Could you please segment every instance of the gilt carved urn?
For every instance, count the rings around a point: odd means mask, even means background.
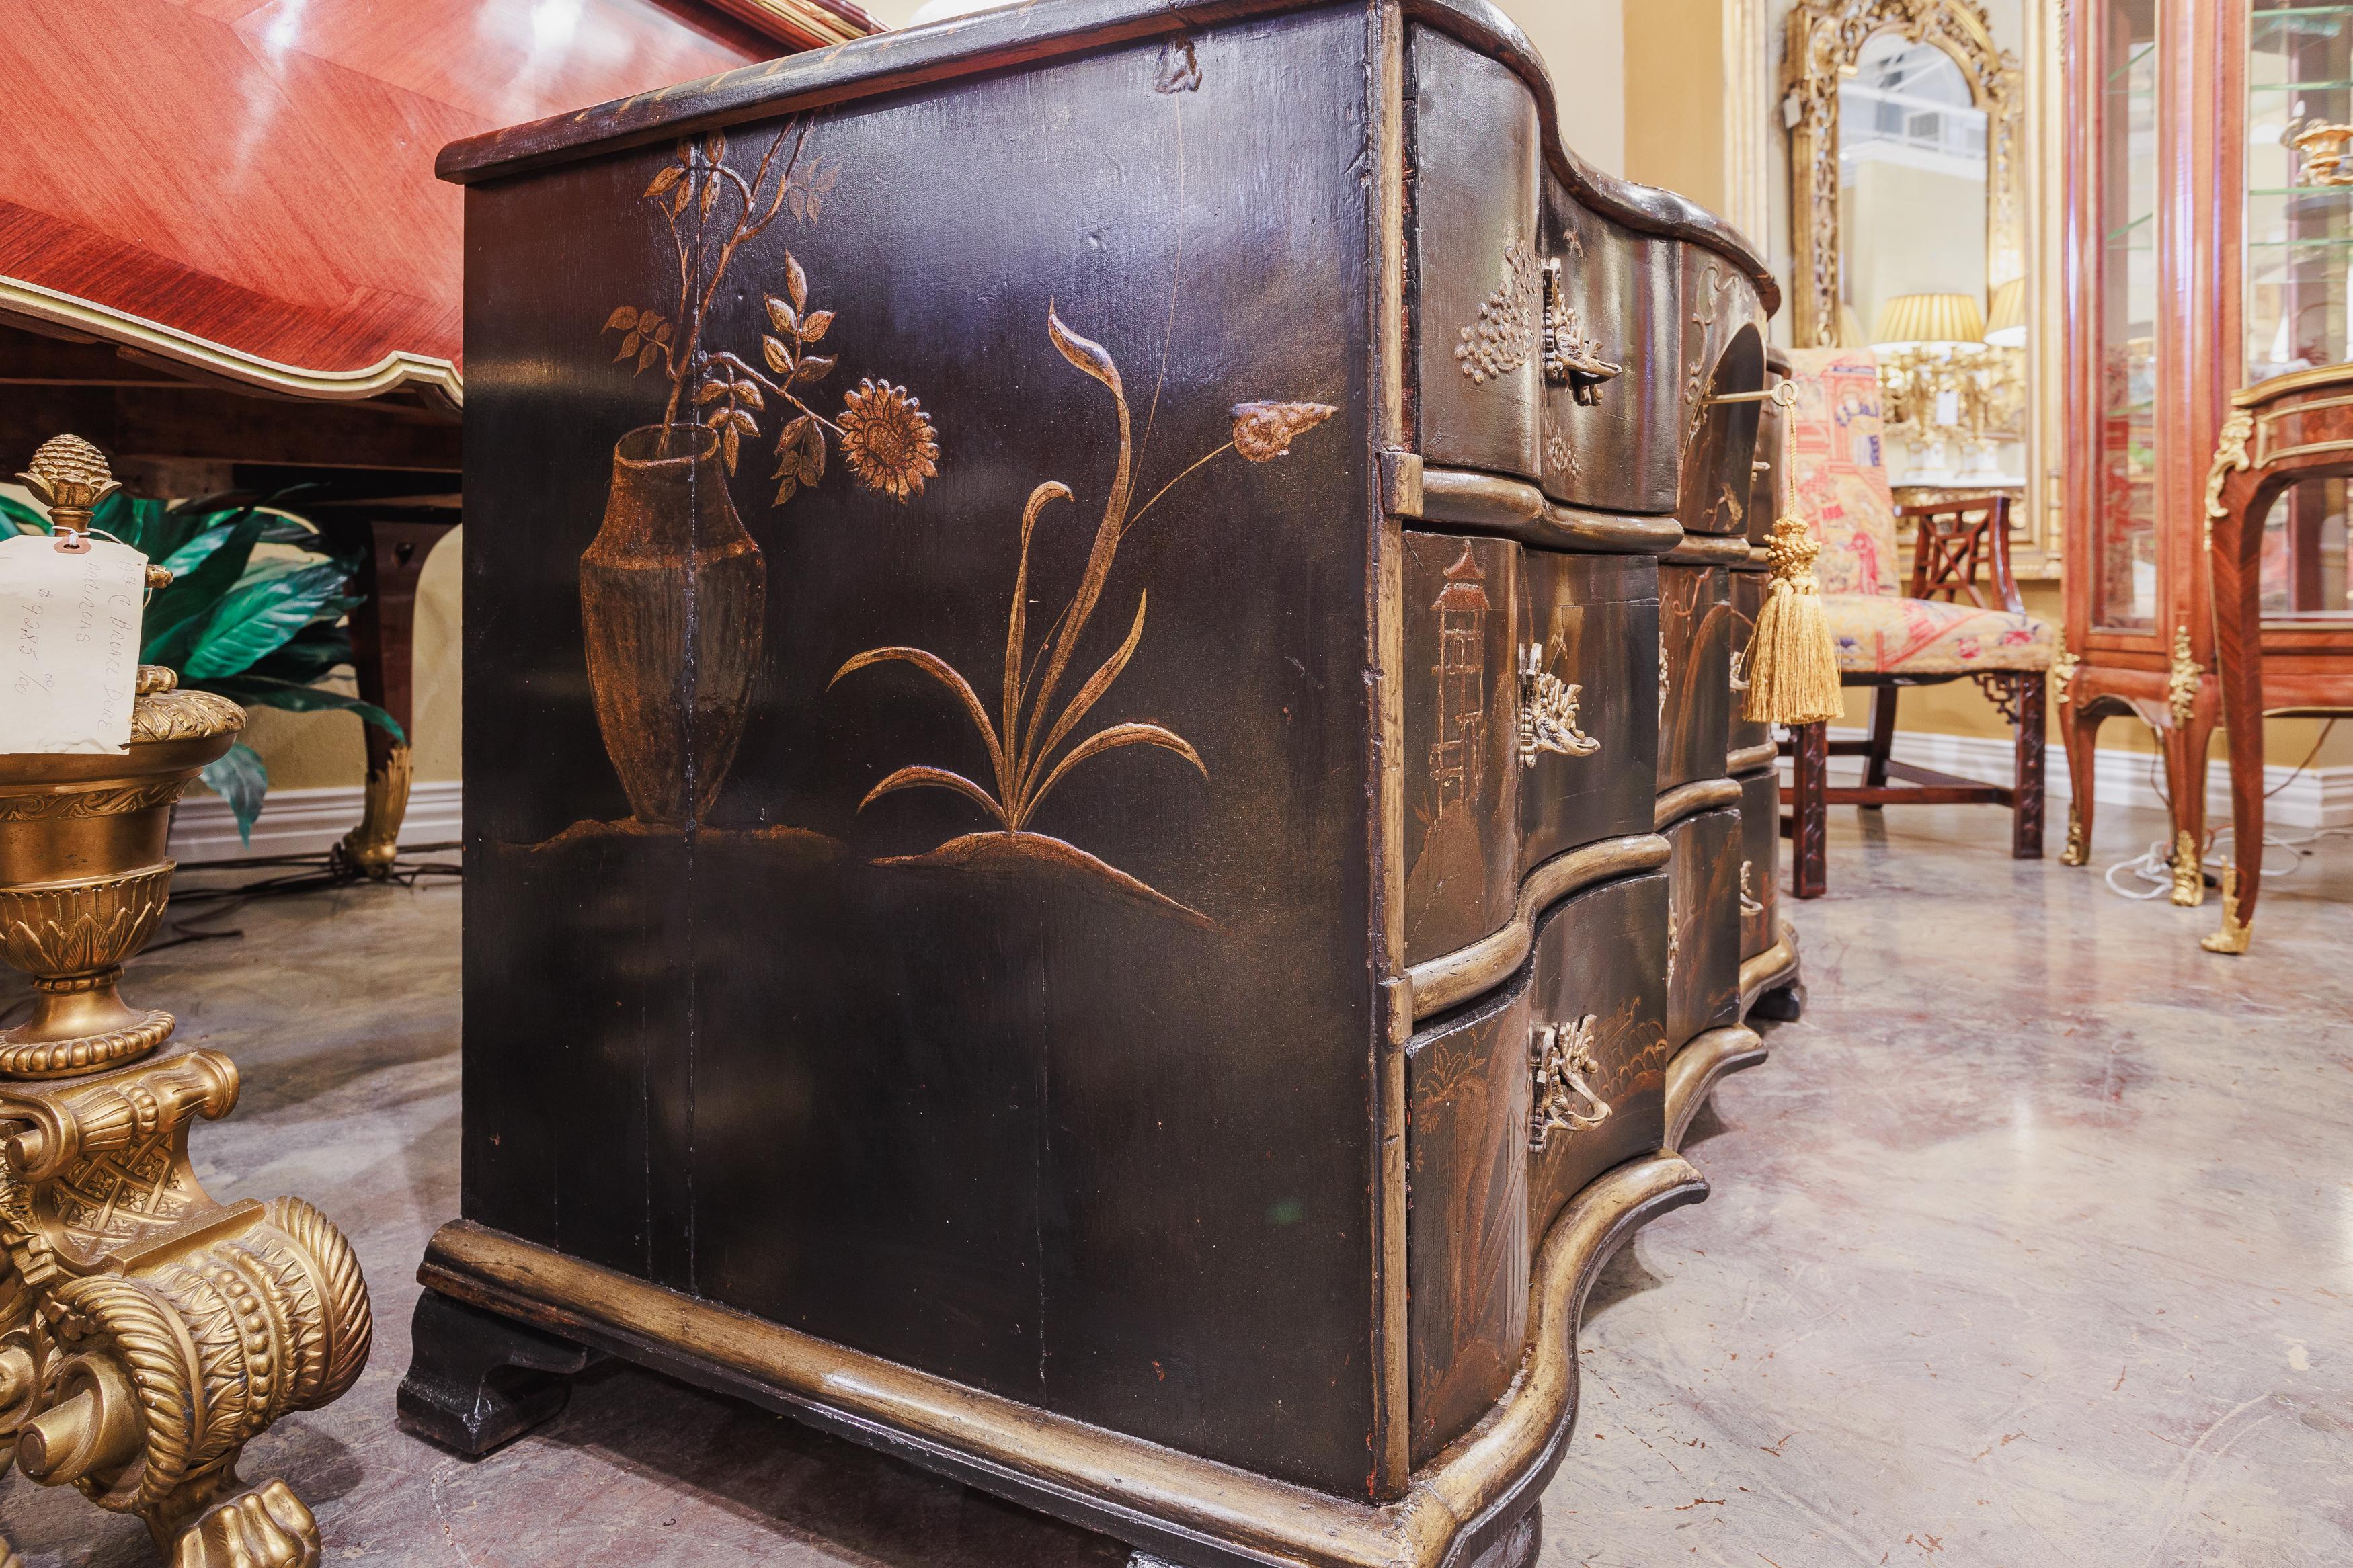
[[[241,708],[215,693],[179,689],[173,671],[151,666],[141,668],[130,748],[124,754],[0,755],[0,958],[32,977],[37,998],[31,1021],[0,1032],[0,1078],[47,1079],[77,1074],[145,1056],[169,1037],[175,1024],[170,1013],[126,1005],[116,989],[123,963],[149,941],[167,903],[173,867],[164,853],[173,805],[201,768],[226,753],[245,721]]]

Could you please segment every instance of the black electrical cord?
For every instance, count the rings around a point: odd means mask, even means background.
[[[142,951],[152,952],[188,942],[238,938],[244,934],[242,927],[222,929],[218,924],[254,900],[306,893],[377,883],[413,889],[427,879],[463,879],[462,861],[417,861],[397,858],[381,879],[368,877],[332,850],[310,854],[183,863],[178,868],[179,874],[216,872],[259,868],[295,868],[282,874],[218,886],[175,887],[170,902],[175,910],[204,905],[172,921],[165,932]],[[420,853],[462,847],[452,841],[412,847]]]

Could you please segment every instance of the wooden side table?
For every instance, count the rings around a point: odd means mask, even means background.
[[[2213,457],[2205,505],[2222,722],[2232,734],[2230,761],[2234,841],[2231,866],[2224,878],[2222,927],[2201,943],[2211,952],[2243,953],[2261,879],[2264,800],[2263,719],[2268,716],[2334,716],[2353,712],[2353,625],[2341,618],[2263,618],[2261,604],[2261,556],[2265,518],[2284,490],[2304,479],[2353,477],[2353,364],[2338,363],[2277,377],[2235,393]]]

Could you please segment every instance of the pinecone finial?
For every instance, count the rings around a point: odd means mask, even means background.
[[[112,476],[105,457],[94,445],[74,435],[63,434],[51,437],[37,450],[26,472],[20,476],[37,498],[51,510],[53,528],[87,531],[91,510],[121,487]]]

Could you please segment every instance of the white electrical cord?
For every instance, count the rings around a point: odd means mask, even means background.
[[[2118,896],[2136,900],[2147,900],[2169,895],[2173,885],[2170,843],[2157,841],[2137,856],[2111,865],[2103,875],[2107,887]],[[2311,847],[2328,837],[2353,837],[2353,827],[2324,827],[2293,839],[2264,833],[2263,848],[2288,850],[2290,859],[2275,868],[2267,857],[2262,869],[2265,881],[2294,875],[2316,852]],[[2224,827],[2211,833],[2200,866],[2219,877],[2232,858],[2222,852],[2227,845],[2233,849],[2234,829]],[[2310,765],[2336,721],[2331,719],[2307,757],[2277,785],[2264,794],[2266,801],[2284,789]],[[2171,810],[2159,779],[2158,759],[2150,763],[2151,786]],[[2117,881],[2121,873],[2144,884],[2140,889],[2126,888]]]
[[[2168,896],[2174,886],[2169,846],[2157,840],[2139,856],[2109,866],[2104,876],[2109,889],[2120,896],[2138,901]],[[2287,838],[2264,834],[2264,850],[2281,849],[2290,852],[2287,862],[2276,866],[2267,853],[2263,875],[2267,882],[2292,875],[2316,852],[2308,847],[2328,837],[2353,837],[2353,827],[2327,827],[2300,837]],[[2233,829],[2222,828],[2211,835],[2208,848],[2201,859],[2201,868],[2220,876],[2232,858],[2223,852],[2233,837]],[[2138,889],[2119,885],[2119,874],[2127,875],[2145,885]]]

